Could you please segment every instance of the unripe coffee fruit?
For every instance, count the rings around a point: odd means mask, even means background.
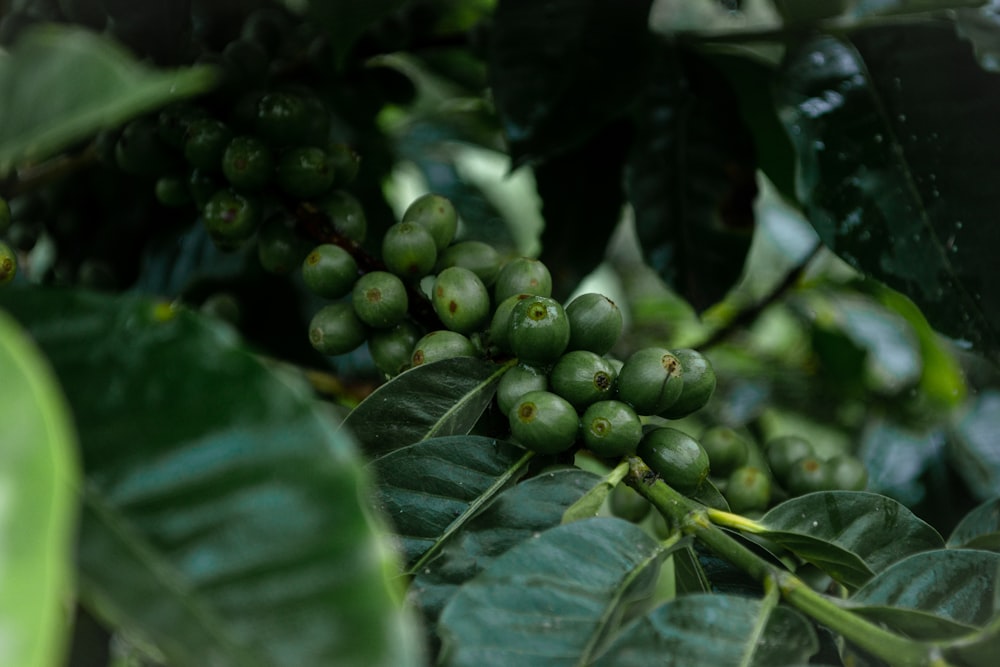
[[[558,453],[567,450],[575,443],[579,428],[579,417],[572,405],[557,395],[547,391],[532,391],[521,397],[509,411],[508,416],[512,434],[515,440],[530,450],[544,454]]]
[[[389,328],[400,322],[407,313],[408,305],[407,288],[396,275],[383,271],[372,271],[360,277],[352,288],[352,304],[359,318],[366,324],[375,328]]]
[[[450,267],[440,272],[436,277],[432,288],[431,299],[433,308],[446,328],[466,335],[485,327],[490,318],[490,300],[488,290],[476,274],[467,269],[459,267]]]
[[[810,442],[799,436],[789,435],[773,438],[766,443],[764,451],[765,457],[774,477],[781,483],[785,482],[794,463],[799,460],[813,455],[814,451]]]
[[[326,355],[335,355],[347,353],[359,347],[364,341],[366,337],[366,328],[358,318],[351,304],[343,301],[325,306],[314,315],[309,326],[309,339],[314,348]]]
[[[738,433],[733,428],[723,425],[715,425],[702,432],[699,441],[708,454],[713,474],[720,477],[726,477],[735,469],[746,464],[749,454],[749,443]]]
[[[831,470],[835,488],[842,490],[861,491],[866,489],[868,480],[868,472],[864,463],[856,457],[851,455],[839,455],[830,458],[827,462]]]
[[[714,392],[716,385],[716,375],[708,359],[695,349],[673,349],[673,354],[680,360],[683,371],[683,380],[681,393],[675,402],[662,412],[661,416],[670,419],[678,419],[688,416],[706,405]]]
[[[473,343],[464,335],[448,330],[435,330],[422,337],[415,346],[411,358],[411,365],[415,367],[421,365],[451,358],[466,356],[476,356],[477,352]]]
[[[729,504],[732,511],[738,513],[753,511],[762,511],[768,508],[771,497],[771,478],[767,472],[758,468],[750,466],[739,466],[729,474],[724,496]]]
[[[517,303],[532,296],[526,293],[520,293],[509,297],[499,304],[494,310],[489,329],[489,338],[490,344],[497,347],[501,352],[508,353],[512,352],[509,339],[513,310]]]
[[[302,275],[307,288],[319,296],[329,299],[339,298],[350,292],[358,277],[358,266],[352,255],[341,247],[333,244],[321,244],[313,249],[302,262]]]
[[[453,266],[459,266],[470,270],[477,275],[487,288],[494,284],[500,268],[500,255],[492,245],[479,241],[472,240],[455,243],[439,252],[436,268],[439,272],[446,268]]]
[[[662,412],[673,404],[681,394],[683,382],[683,369],[679,360],[667,348],[651,347],[636,351],[625,361],[618,377],[618,390],[619,398],[628,403],[641,415],[654,415]]]
[[[434,193],[427,193],[412,202],[405,211],[402,217],[402,222],[414,222],[426,228],[434,239],[438,251],[442,250],[449,245],[454,238],[457,229],[458,215],[451,201],[445,197]]]
[[[611,490],[608,499],[610,513],[619,518],[635,523],[642,521],[649,513],[652,508],[652,504],[631,487],[623,483],[619,483]]]
[[[641,420],[632,408],[623,402],[615,400],[607,400],[594,403],[587,407],[581,418],[582,435],[585,446],[596,455],[607,458],[618,457],[634,453],[643,435]]]
[[[610,362],[595,353],[584,350],[568,351],[560,357],[549,373],[549,379],[552,391],[566,399],[578,409],[582,409],[594,402],[614,398],[616,373]]]
[[[602,356],[610,351],[622,332],[623,326],[623,316],[616,304],[605,296],[597,293],[586,293],[575,298],[565,308],[570,324],[571,335],[567,350],[588,350]]]
[[[404,320],[393,327],[386,329],[380,329],[371,333],[368,339],[369,351],[377,368],[387,376],[392,377],[399,374],[410,365],[414,348],[421,336],[420,329],[411,322]]]
[[[557,360],[563,353],[569,340],[569,322],[561,305],[553,299],[542,296],[531,296],[516,303],[512,309],[508,338],[511,349],[521,362],[534,365],[548,365]]]
[[[518,364],[505,372],[501,378],[497,386],[496,400],[500,411],[506,415],[517,401],[524,395],[532,391],[548,389],[548,379],[546,374],[540,369],[522,364]]]
[[[383,237],[382,248],[382,258],[389,271],[407,280],[417,280],[430,273],[436,262],[437,252],[435,241],[428,230],[417,223],[409,222],[402,222],[390,226]]]
[[[527,293],[547,297],[551,295],[552,281],[549,270],[541,261],[525,257],[521,257],[510,260],[500,269],[494,287],[495,302],[499,303],[511,296],[521,293]]]
[[[648,431],[641,440],[637,448],[637,455],[669,485],[682,494],[689,495],[695,492],[709,473],[709,460],[706,452],[696,440],[682,431],[668,427],[662,427]]]
[[[785,486],[790,495],[797,496],[818,491],[828,491],[837,489],[832,468],[828,462],[815,456],[811,455],[796,460],[789,469],[785,482]]]

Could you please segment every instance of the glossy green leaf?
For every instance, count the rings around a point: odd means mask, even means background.
[[[955,424],[952,436],[948,441],[950,459],[974,496],[983,501],[995,496],[1000,486],[1000,449],[996,445],[996,434],[1000,428],[1000,391],[989,389],[979,394],[971,401]]]
[[[461,587],[442,612],[438,629],[443,641],[443,664],[453,667],[472,665],[479,667],[519,665],[552,667],[586,664],[596,656],[609,633],[615,631],[629,604],[650,595],[662,558],[669,550],[632,523],[613,518],[598,518],[556,526],[524,542],[498,557],[485,571]]]
[[[709,61],[684,51],[664,50],[654,62],[653,77],[638,101],[634,116],[636,124],[633,148],[626,166],[627,194],[635,213],[636,231],[647,262],[670,285],[699,311],[720,301],[740,277],[755,225],[753,203],[757,193],[756,163],[752,141],[740,115],[736,98],[727,81]]]
[[[506,0],[499,3],[493,19],[489,61],[493,96],[515,165],[555,154],[580,142],[623,112],[645,84],[647,73],[646,66],[653,43],[646,27],[651,0],[557,0],[541,3],[530,0]]]
[[[717,667],[721,665],[739,665],[769,667],[777,665],[806,664],[819,647],[815,632],[808,620],[792,609],[780,606],[769,610],[761,600],[742,596],[714,594],[692,594],[671,600],[627,626],[594,667],[643,667],[654,664],[666,667]]]
[[[851,598],[852,610],[905,634],[923,639],[939,639],[961,636],[987,624],[994,615],[994,592],[1000,566],[1000,554],[970,549],[942,549],[915,554],[897,562],[865,584]]]
[[[968,513],[953,530],[947,541],[947,546],[953,548],[984,549],[1000,553],[1000,497],[996,497],[981,504]]]
[[[448,538],[439,556],[417,571],[410,589],[411,600],[421,609],[428,621],[428,626],[433,627],[444,606],[461,585],[482,571],[496,558],[516,545],[547,529],[560,524],[565,511],[595,485],[599,479],[595,474],[578,469],[565,469],[540,474],[504,491],[495,501]]]
[[[0,451],[0,569],[0,664],[27,667],[49,667],[63,662],[67,633],[64,604],[72,594],[72,564],[79,480],[76,439],[67,404],[48,365],[40,353],[11,318],[0,309],[0,421],[3,425]]]
[[[124,50],[109,40],[89,31],[65,26],[49,25],[26,30],[9,53],[0,53],[0,90],[4,91],[4,104],[0,106],[0,175],[21,163],[40,160],[104,128],[111,127],[170,102],[206,91],[215,84],[215,70],[207,67],[172,70],[156,70],[138,63]]]
[[[449,436],[425,440],[394,451],[368,465],[375,478],[377,486],[375,501],[381,512],[392,522],[405,563],[412,564],[423,555],[432,555],[453,530],[464,524],[524,472],[524,465],[531,457],[525,450],[512,444],[481,436]]]
[[[781,116],[799,155],[798,193],[808,217],[825,243],[850,264],[910,296],[937,329],[992,353],[1000,350],[1000,293],[993,289],[995,248],[1000,247],[1000,229],[994,223],[1000,192],[990,185],[1000,179],[1000,138],[980,130],[992,123],[1000,106],[1000,87],[996,75],[985,72],[976,62],[969,44],[957,37],[947,23],[925,23],[852,32],[850,44],[830,37],[815,37],[788,52],[777,92]]]
[[[354,435],[367,455],[377,457],[427,438],[468,434],[492,399],[499,379],[511,364],[501,365],[473,358],[463,357],[444,360],[416,367],[397,376],[377,389],[352,411],[345,420],[343,427]]]
[[[893,563],[911,554],[944,547],[944,542],[935,530],[898,502],[880,495],[866,492],[833,491],[807,494],[784,502],[767,512],[758,522],[765,528],[761,534],[824,570],[835,579],[849,587],[857,588]]]
[[[419,663],[419,648],[390,579],[398,567],[381,530],[362,502],[370,489],[352,441],[330,421],[302,379],[270,370],[240,345],[229,328],[167,305],[132,296],[113,298],[77,291],[22,289],[0,293],[0,303],[25,325],[49,358],[65,391],[79,431],[86,481],[78,554],[81,597],[105,622],[152,643],[173,666],[254,666],[321,664],[393,666]]]

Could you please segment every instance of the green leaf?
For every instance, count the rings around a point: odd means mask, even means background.
[[[627,626],[594,667],[643,667],[653,664],[669,667],[716,667],[720,665],[755,665],[761,667],[809,663],[809,657],[818,651],[819,645],[815,632],[808,620],[792,609],[780,606],[769,610],[761,600],[741,596],[714,594],[691,594],[671,600]]]
[[[959,9],[955,11],[955,20],[957,33],[972,43],[976,57],[981,67],[988,71],[995,72],[1000,71],[1000,6],[995,2],[984,2],[980,7]]]
[[[912,508],[926,499],[928,493],[926,486],[925,473],[934,466],[946,466],[944,451],[944,436],[940,430],[921,430],[911,425],[899,423],[890,417],[874,416],[868,420],[860,439],[858,455],[864,462],[869,473],[868,490],[889,496]]]
[[[66,643],[65,601],[72,595],[72,553],[75,536],[79,477],[75,438],[68,407],[51,371],[38,350],[8,315],[0,310],[0,419],[3,435],[0,447],[0,580],[0,664],[27,667],[49,667],[63,662]]]
[[[996,434],[1000,425],[1000,391],[988,389],[976,396],[970,403],[955,425],[953,435],[948,441],[950,459],[973,495],[983,501],[995,496],[1000,485],[1000,450],[996,446]]]
[[[595,657],[608,633],[614,631],[629,604],[649,596],[662,559],[668,550],[635,525],[616,518],[598,518],[557,526],[507,551],[478,576],[461,587],[445,608],[438,625],[443,642],[443,664],[451,666],[475,665],[479,667],[518,665],[522,667],[586,664]]]
[[[867,492],[833,491],[807,494],[785,501],[767,512],[759,521],[764,528],[759,534],[770,539],[827,572],[833,578],[852,589],[860,586],[893,563],[911,554],[944,547],[944,541],[933,528],[918,518],[904,506],[890,498]]]
[[[0,301],[28,328],[53,365],[65,391],[79,431],[86,479],[78,556],[82,600],[110,625],[154,644],[171,665],[265,666],[315,664],[406,665],[420,662],[413,628],[398,606],[398,594],[389,577],[398,570],[383,533],[362,502],[370,490],[352,442],[330,421],[302,379],[270,370],[238,344],[230,328],[170,306],[135,297],[108,298],[93,293],[19,288],[0,293]]]
[[[565,511],[595,485],[598,479],[595,474],[577,469],[565,469],[540,474],[522,482],[500,494],[494,502],[452,534],[448,535],[440,555],[418,570],[410,590],[411,599],[427,617],[429,627],[433,627],[443,608],[461,585],[486,568],[496,558],[516,545],[543,531],[560,524]]]
[[[947,541],[947,546],[952,548],[984,549],[1000,553],[1000,497],[996,497],[979,505],[966,515],[953,530]]]
[[[377,482],[376,503],[382,513],[392,521],[405,563],[410,566],[420,557],[435,553],[438,546],[452,534],[453,529],[464,524],[524,472],[524,465],[531,455],[513,444],[482,436],[449,436],[425,440],[394,451],[368,465]]]
[[[956,37],[948,24],[925,23],[852,32],[851,44],[828,37],[817,37],[788,52],[777,93],[781,116],[799,155],[798,193],[808,217],[825,243],[850,264],[910,296],[935,328],[994,354],[1000,349],[1000,292],[993,289],[995,249],[1000,245],[1000,230],[993,221],[1000,204],[1000,191],[990,185],[1000,179],[1000,137],[980,131],[992,123],[1000,106],[1000,87],[996,76],[980,69],[968,44]]]
[[[207,67],[170,70],[156,70],[138,63],[125,51],[109,40],[87,30],[65,26],[47,25],[27,29],[9,53],[0,53],[0,90],[4,91],[4,104],[0,106],[0,175],[8,172],[20,163],[38,161],[104,128],[111,127],[170,102],[209,90],[216,83],[215,69]]]
[[[853,611],[905,634],[923,639],[942,639],[960,636],[987,624],[994,615],[994,591],[1000,566],[1000,553],[967,549],[941,549],[912,555],[894,564],[864,585],[850,598]]]
[[[708,61],[683,51],[668,50],[652,61],[655,67],[650,84],[643,91],[634,114],[636,126],[632,152],[626,166],[626,181],[629,200],[635,210],[636,231],[648,264],[695,308],[701,311],[722,299],[740,277],[755,223],[752,205],[757,193],[755,156],[751,137],[739,114],[736,98],[728,83]]]
[[[499,379],[511,364],[500,365],[470,357],[460,357],[418,366],[397,376],[374,391],[347,416],[342,427],[354,435],[367,455],[377,457],[427,438],[468,434],[492,399]]]
[[[647,73],[646,66],[653,43],[646,26],[651,0],[637,0],[625,3],[614,0],[557,0],[541,3],[530,0],[507,0],[498,3],[491,30],[490,70],[493,96],[515,166],[535,159],[548,157],[580,142],[613,119],[619,117],[645,84]]]
[[[586,493],[566,510],[562,517],[562,523],[567,523],[578,520],[596,517],[612,490],[624,479],[628,472],[628,464],[624,461],[604,476]]]

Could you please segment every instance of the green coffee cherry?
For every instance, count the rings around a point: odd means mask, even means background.
[[[741,466],[734,469],[729,475],[726,487],[725,497],[732,511],[738,513],[766,510],[771,500],[771,478],[767,472],[753,466]]]
[[[332,143],[327,146],[326,150],[329,162],[333,166],[335,173],[335,182],[339,184],[344,184],[349,183],[355,179],[360,167],[360,158],[357,152],[347,145],[342,143]]]
[[[436,262],[437,256],[436,244],[429,231],[421,225],[411,222],[402,222],[390,226],[383,237],[382,248],[382,258],[389,271],[407,280],[416,280],[429,274]]]
[[[335,190],[326,193],[314,202],[317,210],[325,214],[332,224],[336,232],[345,238],[360,244],[366,239],[367,221],[362,204],[351,194],[342,190]]]
[[[498,383],[496,397],[498,406],[501,412],[506,415],[517,401],[524,395],[532,391],[548,389],[548,377],[541,369],[523,364],[518,364],[505,372]]]
[[[813,455],[814,451],[810,442],[800,436],[781,436],[770,440],[765,444],[764,453],[768,464],[774,476],[778,481],[783,483],[788,479],[789,473],[794,463],[799,460]]]
[[[154,188],[154,193],[156,198],[162,205],[172,207],[182,206],[191,203],[192,197],[187,182],[182,178],[174,176],[164,176],[157,179]]]
[[[369,351],[377,368],[388,377],[394,377],[410,366],[413,348],[421,337],[420,329],[410,321],[405,320],[390,328],[377,330],[371,333],[368,342]]]
[[[509,335],[513,310],[518,302],[531,296],[525,293],[520,293],[507,298],[495,308],[489,330],[489,338],[490,344],[498,348],[501,352],[510,354],[512,350],[510,346]]]
[[[827,461],[830,468],[835,488],[843,490],[861,491],[866,489],[868,480],[868,472],[864,463],[854,456],[845,454],[832,457]]]
[[[360,346],[365,340],[367,333],[363,323],[358,318],[351,304],[346,302],[337,302],[323,307],[313,317],[309,326],[309,339],[314,348],[325,355],[337,355],[349,352]]]
[[[18,268],[16,255],[11,247],[3,241],[0,241],[0,287],[9,283],[15,278]]]
[[[668,427],[661,427],[648,431],[641,440],[636,450],[639,457],[669,485],[682,494],[689,495],[695,492],[709,473],[709,461],[707,453],[696,440],[684,432]]]
[[[301,265],[310,249],[309,243],[296,232],[294,219],[282,213],[269,216],[261,225],[257,238],[257,245],[258,257],[262,267],[270,273],[278,275],[286,275]]]
[[[836,490],[837,486],[833,473],[833,469],[828,462],[813,455],[809,455],[794,461],[788,471],[785,486],[788,492],[793,496],[797,496],[812,492]]]
[[[500,303],[510,296],[525,293],[547,297],[551,295],[552,281],[548,268],[540,261],[525,257],[521,257],[510,260],[499,270],[494,287],[494,299],[496,303]]]
[[[472,342],[464,335],[448,330],[436,330],[427,334],[420,339],[414,347],[411,358],[411,365],[414,367],[446,359],[467,356],[476,356],[477,352]]]
[[[232,294],[228,292],[215,292],[207,297],[199,307],[199,311],[204,314],[229,323],[234,326],[238,325],[241,319],[241,307],[237,298]]]
[[[358,277],[358,266],[352,255],[342,248],[333,244],[321,244],[313,249],[302,262],[302,276],[308,289],[319,296],[329,299],[337,299],[349,293]]]
[[[706,405],[714,392],[716,385],[716,376],[713,368],[707,358],[697,351],[692,349],[679,349],[672,352],[680,360],[683,370],[683,380],[681,394],[675,402],[660,414],[669,419],[678,419],[688,416]]]
[[[723,425],[715,425],[702,432],[699,441],[708,454],[713,474],[719,477],[726,477],[734,470],[746,464],[749,456],[749,443],[738,433],[733,428]]]
[[[683,369],[679,360],[667,348],[651,347],[636,351],[625,361],[618,376],[618,392],[620,399],[628,403],[641,415],[653,415],[661,413],[673,404],[681,394],[683,382]]]
[[[310,199],[320,196],[333,185],[335,172],[327,160],[326,154],[322,149],[311,146],[288,149],[280,156],[275,169],[275,175],[278,186],[289,195],[297,199]]]
[[[206,204],[203,213],[204,222],[212,238],[217,242],[228,243],[237,242],[250,237],[256,230],[259,220],[259,212],[257,204],[248,198],[230,190],[219,190]]]
[[[579,418],[575,409],[564,399],[548,391],[532,391],[522,396],[509,411],[508,417],[513,438],[529,450],[544,454],[550,454],[566,451],[575,443],[579,428]]]
[[[567,350],[588,350],[602,356],[610,351],[622,332],[623,326],[623,317],[616,304],[605,296],[597,293],[586,293],[575,298],[566,307],[566,313],[570,323],[571,335]]]
[[[569,337],[569,322],[561,305],[550,297],[534,296],[516,302],[511,313],[510,326],[508,330],[508,338],[511,349],[521,362],[533,365],[547,365],[556,361],[565,350]]]
[[[322,124],[326,112],[312,100],[296,92],[284,91],[273,91],[262,95],[257,101],[256,107],[255,132],[274,147],[300,145],[316,141],[326,142],[321,127],[317,127],[317,123]],[[330,123],[327,117],[324,122]]]
[[[352,302],[356,313],[361,321],[374,328],[388,328],[396,325],[405,317],[408,307],[407,288],[399,278],[393,274],[383,271],[372,271],[358,279],[352,290]]]
[[[607,458],[618,457],[634,453],[643,435],[641,420],[632,408],[623,402],[615,400],[606,400],[596,402],[587,407],[581,418],[583,440],[586,447],[596,455]]]
[[[429,193],[418,198],[409,205],[402,216],[402,222],[414,222],[423,226],[430,232],[435,241],[437,250],[441,251],[451,243],[457,230],[458,215],[451,201],[445,197],[437,194]]]
[[[489,294],[485,286],[475,273],[467,269],[459,267],[450,267],[440,272],[435,278],[431,294],[431,300],[433,308],[446,328],[466,335],[483,328],[490,319],[490,303]]]
[[[549,373],[549,379],[552,391],[566,399],[579,410],[595,402],[613,398],[615,391],[615,382],[617,375],[612,365],[604,358],[592,352],[584,350],[568,351],[560,357]]]
[[[188,132],[189,126],[196,120],[207,118],[207,112],[203,107],[194,105],[188,102],[179,102],[171,105],[160,111],[157,117],[157,135],[164,144],[177,151],[183,151]]]
[[[255,190],[261,188],[270,181],[274,167],[271,150],[266,144],[255,137],[249,136],[237,136],[232,139],[226,147],[222,156],[222,171],[227,180],[236,188],[246,190]]]
[[[190,172],[187,183],[191,198],[195,205],[199,210],[203,210],[211,198],[219,191],[222,186],[218,180],[210,173],[200,169],[195,168]]]
[[[207,117],[193,120],[187,127],[183,149],[185,158],[192,166],[209,171],[218,171],[222,165],[222,157],[227,146],[232,138],[232,131],[227,125],[216,119]]]
[[[649,513],[652,508],[652,504],[631,487],[623,483],[619,483],[611,490],[608,499],[610,513],[619,518],[635,523],[642,521]]]
[[[456,266],[468,269],[477,275],[488,288],[495,282],[500,266],[500,254],[490,245],[480,241],[462,241],[449,246],[439,253],[435,270],[439,272],[449,267]]]

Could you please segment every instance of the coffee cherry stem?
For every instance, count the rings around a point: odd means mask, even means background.
[[[894,633],[843,607],[834,600],[815,591],[792,573],[765,560],[725,532],[714,520],[722,519],[739,530],[756,526],[756,522],[736,522],[733,514],[712,510],[678,492],[667,484],[636,455],[626,458],[629,465],[629,473],[625,480],[683,533],[691,535],[714,552],[764,585],[766,590],[777,589],[786,602],[865,650],[893,665],[907,666],[948,664],[941,659],[942,646],[936,642],[914,640]]]
[[[299,202],[288,207],[294,214],[300,225],[300,229],[310,238],[318,243],[331,243],[339,246],[350,253],[354,258],[358,266],[360,275],[377,271],[388,271],[386,265],[363,249],[360,244],[338,233],[325,214],[307,202]],[[444,329],[444,325],[433,308],[430,300],[420,289],[418,283],[406,284],[409,306],[408,317],[429,331]]]

